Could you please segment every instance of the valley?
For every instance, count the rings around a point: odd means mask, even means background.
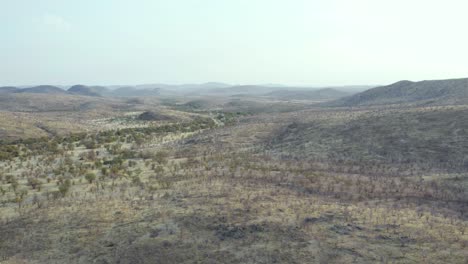
[[[278,87],[255,88],[212,83],[209,87],[182,88],[150,87],[156,94],[148,95],[148,91],[125,94],[96,95],[105,88],[80,86],[63,93],[49,87],[41,93],[19,92],[11,88],[0,96],[0,263],[466,263],[468,258],[468,106],[464,103],[466,86],[462,80],[443,80],[422,89],[419,83],[399,83],[358,92],[323,89],[309,90]]]

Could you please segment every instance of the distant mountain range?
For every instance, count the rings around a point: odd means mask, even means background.
[[[110,89],[106,87],[102,86],[94,86],[76,85],[72,86],[67,90],[65,90],[56,86],[48,85],[42,85],[26,88],[21,88],[10,86],[0,87],[0,94],[25,93],[48,94],[67,94],[72,95],[91,96],[98,97],[105,96],[120,97],[143,96],[156,96],[160,94],[160,88],[148,88],[126,87],[120,87],[116,89]]]
[[[265,96],[288,100],[293,99],[321,100],[324,99],[334,99],[349,95],[357,89],[363,90],[370,87],[366,86],[351,86],[327,88],[325,89],[301,87],[293,87],[276,84],[254,85],[230,85],[225,83],[213,82],[198,84],[171,85],[165,84],[147,84],[132,86],[117,85],[107,86],[97,86],[75,85],[69,88],[49,85],[43,85],[31,87],[16,87],[10,86],[0,87],[0,94],[17,93],[63,94],[100,97],[119,97],[180,95],[197,96],[195,95],[222,96],[251,95],[258,96]]]
[[[5,87],[0,87],[0,94],[7,93],[12,93],[18,91],[16,90],[20,90],[16,87],[10,86],[3,86]]]
[[[122,87],[114,90],[106,90],[108,91],[102,94],[105,96],[128,97],[137,96],[156,96],[160,95],[160,88],[144,88],[126,87]]]
[[[109,91],[106,87],[98,86],[92,86],[78,85],[74,85],[67,90],[69,93],[81,95],[90,96],[101,96]]]
[[[193,90],[188,93],[191,95],[234,95],[241,94],[260,95],[281,89],[287,89],[284,87],[274,87],[270,86],[252,85],[233,85],[235,86],[219,87],[202,87]]]
[[[275,98],[279,99],[298,100],[328,100],[335,99],[347,96],[351,94],[350,92],[343,91],[332,88],[323,88],[325,89],[311,90],[279,90],[268,93],[266,96]]]
[[[333,87],[325,88],[288,86],[276,84],[266,84],[264,85],[237,85],[220,88],[202,88],[193,90],[188,92],[189,95],[221,95],[225,96],[246,95],[250,95],[274,97],[278,99],[283,99],[287,100],[294,99],[317,100],[328,99],[335,99],[346,96],[374,87],[375,86],[351,86]]]
[[[468,77],[462,79],[430,80],[415,82],[404,80],[390,85],[378,87],[347,97],[328,103],[329,106],[370,106],[379,105],[402,104],[429,105],[468,104]]]
[[[51,94],[63,94],[67,92],[64,90],[55,86],[47,85],[42,85],[33,87],[28,88],[18,89],[12,92],[19,93],[32,93]]]
[[[74,95],[98,97],[135,97],[180,95],[187,96],[236,96],[247,95],[274,98],[280,100],[325,100],[330,101],[321,105],[328,106],[348,107],[357,106],[396,105],[404,104],[425,105],[468,104],[468,78],[461,79],[430,80],[415,82],[404,80],[390,85],[371,88],[373,86],[348,86],[321,88],[293,87],[276,84],[254,85],[232,85],[216,82],[197,84],[172,85],[164,84],[147,84],[132,86],[97,86],[75,85],[67,89],[58,86],[42,85],[31,87],[18,87],[10,86],[0,87],[0,95],[26,93],[41,94]]]

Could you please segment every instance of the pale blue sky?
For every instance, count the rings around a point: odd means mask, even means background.
[[[312,85],[383,84],[405,79],[417,80],[462,77],[468,77],[468,37],[466,33],[468,1],[456,0],[261,0],[29,0],[0,0],[0,85],[58,84],[65,85],[78,83],[91,84],[187,83],[215,81],[239,84],[256,83],[280,83],[294,85]]]

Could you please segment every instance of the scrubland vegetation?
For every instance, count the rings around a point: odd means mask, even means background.
[[[97,115],[87,117],[88,110],[71,111],[69,116],[87,116],[85,122],[76,124],[77,131],[5,137],[0,148],[0,262],[9,263],[466,263],[468,259],[468,241],[467,110],[466,106],[446,106],[387,108],[320,108],[306,102],[290,104],[255,100],[206,101],[195,99],[186,101],[170,100],[160,102],[125,102],[127,108],[117,113],[103,109],[91,111]],[[149,109],[156,120],[138,117]],[[52,127],[45,120],[44,127]]]

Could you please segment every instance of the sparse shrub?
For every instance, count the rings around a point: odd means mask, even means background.
[[[39,192],[42,184],[42,182],[40,180],[34,177],[29,177],[28,180],[28,185],[30,185],[33,190],[37,189]]]
[[[28,190],[25,188],[23,188],[21,189],[16,192],[15,193],[15,200],[17,204],[18,202],[18,206],[21,207],[22,203],[23,202],[25,197],[28,193]]]
[[[132,179],[132,184],[139,186],[141,186],[143,184],[139,176],[133,176]]]
[[[71,186],[71,181],[68,179],[67,178],[64,182],[59,185],[59,191],[63,198],[64,196],[65,198],[65,196],[68,192]]]
[[[11,187],[13,191],[16,191],[19,185],[19,183],[17,179],[15,178],[17,177],[11,177],[13,178],[9,178],[11,179],[7,181],[10,183],[10,187]]]
[[[93,183],[95,181],[96,177],[95,173],[90,172],[85,175],[85,179],[87,180],[89,184]]]
[[[153,160],[158,163],[161,164],[166,164],[168,161],[168,153],[165,151],[158,151],[158,152],[154,154]]]
[[[87,140],[81,143],[88,149],[94,149],[98,147],[95,141],[93,140]]]

